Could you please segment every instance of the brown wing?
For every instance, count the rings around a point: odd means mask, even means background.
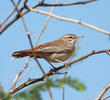
[[[36,55],[36,57],[41,57],[41,58],[48,54],[54,53],[57,52],[55,53],[59,52],[63,52],[61,53],[66,52],[70,52],[70,49],[69,48],[65,48],[65,45],[62,43],[60,43],[64,41],[62,41],[57,40],[52,42],[41,44],[43,45],[40,45],[35,48],[33,48]],[[33,54],[32,53],[32,49],[26,49],[28,50],[23,50],[14,52],[12,55],[12,56],[16,58],[20,58],[28,56],[32,56]]]

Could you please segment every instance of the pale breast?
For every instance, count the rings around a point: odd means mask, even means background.
[[[47,61],[52,62],[59,63],[60,61],[63,62],[70,58],[71,57],[71,53],[54,53],[44,59],[49,60]]]

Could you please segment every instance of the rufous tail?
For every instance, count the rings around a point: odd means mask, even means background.
[[[16,58],[20,58],[28,56],[32,56],[32,51],[24,50],[20,51],[17,51],[12,54],[13,57]]]

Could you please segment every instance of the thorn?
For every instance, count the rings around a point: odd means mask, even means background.
[[[29,77],[28,80],[29,81],[32,79]]]

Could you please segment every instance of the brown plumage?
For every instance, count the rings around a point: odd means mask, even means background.
[[[51,42],[45,43],[36,47],[35,49],[34,47],[34,56],[36,56],[38,58],[43,58],[50,62],[57,62],[62,61],[62,62],[66,60],[71,56],[75,49],[75,44],[78,39],[82,38],[82,36],[78,37],[72,34],[67,34],[63,36],[59,39]],[[32,49],[26,49],[28,50],[23,50],[14,52],[12,55],[12,56],[16,58],[20,58],[28,56],[33,57]]]

